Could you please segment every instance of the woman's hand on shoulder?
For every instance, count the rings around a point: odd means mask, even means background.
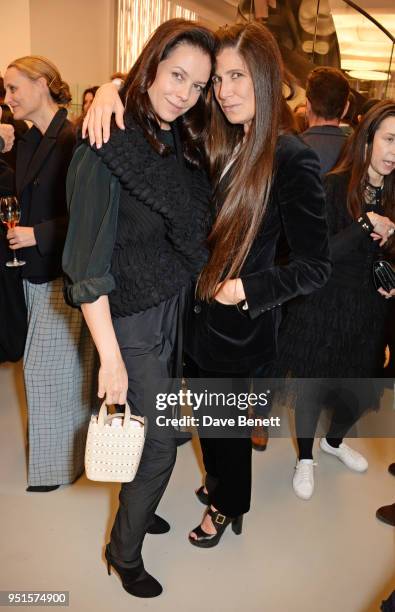
[[[385,216],[380,215],[371,211],[366,213],[369,219],[373,226],[373,231],[371,235],[374,240],[380,240],[379,246],[383,246],[387,241],[395,232],[395,223]]]
[[[102,359],[99,371],[98,386],[98,397],[102,399],[105,397],[107,404],[118,404],[123,405],[126,403],[128,386],[128,375],[124,363],[120,354],[118,355]]]
[[[218,284],[216,290],[215,296],[215,300],[224,305],[234,305],[245,299],[245,294],[242,282],[240,278],[235,279],[230,279]]]
[[[118,127],[123,130],[125,129],[123,118],[124,112],[124,108],[119,95],[117,86],[111,82],[103,85],[98,89],[84,120],[82,128],[82,135],[84,139],[88,135],[91,146],[95,143],[97,148],[101,147],[103,142],[108,142],[110,135],[110,126],[112,114],[115,113],[115,120]]]

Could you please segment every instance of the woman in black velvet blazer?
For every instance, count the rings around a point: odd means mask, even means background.
[[[209,378],[240,378],[245,380],[244,391],[248,391],[248,377],[268,376],[270,364],[276,356],[277,336],[282,304],[299,295],[308,294],[324,285],[331,271],[323,191],[318,160],[315,154],[296,137],[283,131],[290,114],[282,94],[283,66],[277,44],[268,30],[261,24],[249,23],[219,30],[213,81],[215,100],[212,105],[209,148],[217,214],[208,242],[211,257],[200,275],[196,291],[197,297],[186,334],[186,350],[196,366],[199,376]],[[213,439],[204,435],[200,438],[206,474],[205,486],[196,491],[200,501],[209,504],[202,523],[190,533],[189,540],[195,546],[211,547],[217,544],[226,526],[231,522],[234,531],[240,534],[242,517],[249,510],[251,490],[251,440],[248,436],[236,438],[225,437]],[[281,231],[285,235],[290,250],[289,263],[277,266],[275,258]]]

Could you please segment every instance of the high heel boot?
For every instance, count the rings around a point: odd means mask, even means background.
[[[125,568],[118,565],[111,556],[108,544],[105,550],[105,556],[107,563],[107,567],[108,575],[111,575],[111,567],[113,567],[118,574],[121,580],[123,588],[130,594],[142,598],[150,598],[158,596],[161,594],[163,589],[161,585],[154,577],[147,573],[142,562],[135,568]]]

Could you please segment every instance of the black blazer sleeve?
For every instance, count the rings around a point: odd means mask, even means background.
[[[120,185],[118,180],[113,176],[103,162],[89,147],[82,145],[76,151],[70,166],[67,178],[67,197],[70,219],[63,254],[62,264],[66,279],[65,295],[69,304],[75,306],[96,301],[100,296],[109,294],[115,287],[115,280],[111,273],[111,259],[116,237]]]
[[[325,211],[325,199],[320,174],[319,162],[315,153],[307,147],[296,147],[291,156],[282,155],[274,181],[272,190],[273,204],[278,207],[284,231],[290,250],[289,264],[270,267],[241,277],[249,308],[249,315],[253,320],[263,312],[270,310],[299,295],[306,295],[323,286],[328,279],[331,271],[328,238],[328,229]],[[263,226],[263,237],[265,230]]]
[[[369,233],[365,232],[357,221],[353,220],[347,209],[347,193],[349,174],[327,176],[324,182],[326,194],[328,223],[330,236],[329,242],[332,260],[336,263],[344,259],[349,253],[357,248],[362,241],[372,241]]]
[[[0,196],[7,196],[15,194],[14,179],[15,179],[13,170],[4,160],[0,159]]]

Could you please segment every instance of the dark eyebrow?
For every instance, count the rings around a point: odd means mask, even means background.
[[[179,69],[183,74],[189,77],[190,75],[180,66],[175,66],[175,68]],[[196,83],[201,85],[205,86],[208,84],[204,81],[196,81]]]
[[[245,74],[247,74],[247,71],[241,68],[233,68],[223,73],[226,75],[232,73],[237,72]],[[215,70],[214,72],[214,76],[220,76]]]

